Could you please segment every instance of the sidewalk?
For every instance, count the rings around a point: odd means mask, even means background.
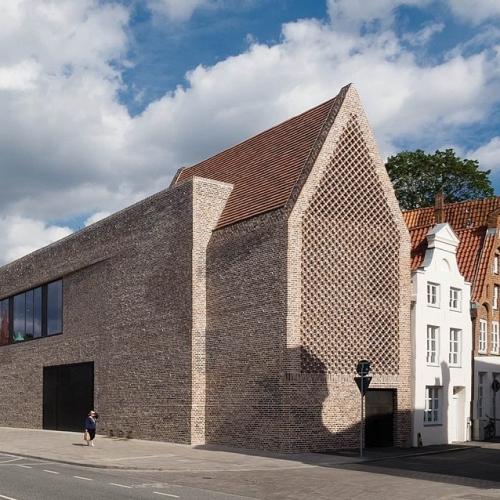
[[[416,449],[382,449],[368,450],[362,460],[355,451],[335,452],[327,453],[281,454],[211,446],[199,447],[169,443],[97,436],[95,447],[87,447],[81,433],[10,428],[0,427],[0,453],[8,454],[89,467],[134,470],[189,471],[196,472],[276,470],[305,468],[317,466],[332,467],[361,462],[434,453],[440,453],[470,448],[470,445],[446,445]]]

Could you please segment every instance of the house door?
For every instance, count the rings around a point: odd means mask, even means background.
[[[94,363],[81,363],[77,364],[44,367],[43,372],[43,428],[51,430],[79,431],[83,429],[85,417],[94,406]]]
[[[365,427],[365,445],[368,447],[384,447],[393,446],[394,420],[394,412],[395,390],[381,390],[375,389],[373,390],[368,390],[365,397],[366,416]]]

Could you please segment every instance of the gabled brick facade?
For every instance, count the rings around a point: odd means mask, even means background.
[[[190,168],[181,170],[168,189],[71,236],[0,269],[0,299],[53,279],[64,279],[64,334],[0,348],[0,364],[6,369],[5,389],[0,395],[0,417],[5,426],[42,427],[42,367],[93,360],[95,368],[95,403],[101,415],[100,430],[136,437],[198,444],[215,443],[288,452],[357,446],[359,442],[359,393],[353,379],[358,358],[369,358],[374,366],[372,388],[394,390],[394,444],[409,445],[411,396],[410,293],[409,236],[355,89],[348,85],[334,99]]]
[[[500,339],[494,343],[494,326],[500,324],[500,288],[499,297],[495,308],[495,288],[500,286],[500,269],[494,267],[495,256],[500,256],[500,196],[485,199],[444,205],[443,219],[450,224],[460,240],[457,255],[457,260],[460,272],[472,285],[471,298],[471,313],[473,336],[473,400],[471,412],[473,438],[481,438],[486,416],[500,415],[500,398],[491,390],[491,384],[494,378],[500,378]],[[436,210],[432,207],[408,211],[403,214],[411,235],[412,243],[412,270],[419,266],[426,248],[425,234],[434,223]],[[484,374],[484,381],[480,384],[480,373]],[[497,423],[497,434],[500,434],[500,425]],[[481,322],[483,326],[483,334],[481,334]]]

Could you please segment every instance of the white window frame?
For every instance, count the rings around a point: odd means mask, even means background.
[[[491,349],[492,353],[497,354],[499,353],[500,344],[500,326],[498,321],[493,321],[492,324],[492,347]]]
[[[455,328],[450,328],[449,335],[449,366],[460,367],[461,365],[461,356],[462,334],[462,330]]]
[[[435,366],[439,364],[439,336],[440,334],[439,327],[434,325],[427,325],[426,344],[426,360],[427,364]]]
[[[478,386],[477,409],[477,416],[478,418],[482,418],[484,414],[484,391],[486,375],[487,375],[486,372],[479,372],[478,375]]]
[[[452,287],[450,287],[449,294],[449,306],[450,310],[461,312],[461,289]]]
[[[492,306],[494,310],[497,310],[498,308],[499,294],[500,287],[498,285],[494,285],[493,288],[493,297]]]
[[[440,285],[436,283],[432,282],[427,282],[427,305],[431,307],[434,307],[439,308],[440,306]]]
[[[495,255],[493,261],[493,263],[492,270],[494,274],[499,274],[499,255]]]
[[[480,329],[479,340],[479,352],[484,354],[487,350],[487,321],[482,319],[479,322]]]
[[[442,425],[441,415],[441,411],[442,401],[441,397],[442,393],[442,388],[439,386],[425,386],[425,398],[424,421],[424,425]]]

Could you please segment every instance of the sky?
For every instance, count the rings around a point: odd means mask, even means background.
[[[168,186],[175,172],[335,96],[343,85],[353,82],[359,91],[383,158],[403,150],[420,148],[429,152],[450,147],[461,156],[478,160],[482,169],[490,169],[495,191],[500,194],[500,0],[0,0],[0,173],[1,177],[0,221],[4,232],[0,263],[8,263]]]

